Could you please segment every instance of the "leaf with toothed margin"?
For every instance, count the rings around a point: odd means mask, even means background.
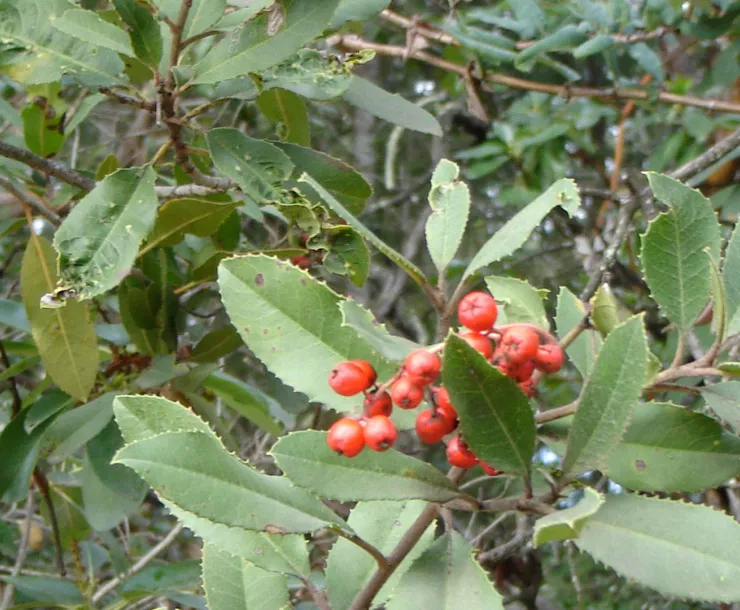
[[[342,324],[351,328],[384,358],[397,362],[402,360],[412,351],[421,347],[419,344],[402,337],[391,335],[383,324],[377,322],[374,318],[372,313],[353,300],[343,300],[340,304],[343,320]]]
[[[535,548],[549,542],[577,538],[588,519],[599,509],[604,502],[604,495],[587,486],[584,490],[584,496],[574,505],[568,508],[554,512],[538,519],[535,523],[533,540]]]
[[[727,423],[736,434],[740,434],[740,381],[730,381],[726,382],[713,384],[700,388],[702,395],[710,409],[715,415]]]
[[[423,499],[434,502],[445,502],[460,496],[455,486],[440,470],[429,464],[391,449],[384,452],[374,452],[368,449],[351,459],[339,455],[328,447],[326,440],[327,433],[316,431],[301,431],[282,437],[272,448],[270,452],[287,477],[295,484],[323,497],[343,501]]]
[[[690,328],[711,297],[711,262],[704,251],[708,248],[712,260],[719,260],[721,242],[718,221],[710,202],[700,192],[666,176],[652,172],[646,172],[654,197],[669,206],[669,210],[651,221],[647,231],[642,238],[641,258],[645,280],[653,296],[666,316],[684,333]]]
[[[603,467],[606,459],[617,446],[624,434],[642,392],[649,353],[643,323],[643,315],[632,317],[612,330],[604,342],[593,371],[586,381],[580,397],[580,405],[576,412],[568,439],[568,445],[562,468],[565,473],[579,473],[590,469]]]
[[[581,374],[584,379],[588,377],[592,371],[603,342],[601,335],[594,330],[588,329],[581,332],[577,338],[566,348],[566,353],[571,361]],[[578,297],[565,287],[561,287],[557,299],[556,318],[557,336],[561,340],[575,327],[580,323],[587,314],[585,307]]]
[[[202,580],[208,607],[213,610],[286,610],[291,607],[286,575],[266,571],[249,563],[241,557],[235,556],[211,544],[206,543],[203,548],[202,562]]]
[[[740,599],[740,526],[732,517],[706,506],[629,494],[608,496],[604,505],[588,520],[576,542],[577,547],[622,575],[654,589],[665,596],[713,602],[732,602]]]
[[[248,347],[272,373],[313,401],[321,402],[338,411],[350,411],[361,404],[362,397],[343,397],[333,392],[328,384],[329,373],[342,360],[365,359],[374,366],[381,380],[390,378],[395,372],[395,366],[382,358],[352,329],[342,325],[342,315],[339,307],[343,299],[327,286],[293,265],[262,255],[249,255],[224,260],[219,264],[218,282],[226,312]]]
[[[727,333],[730,335],[740,332],[740,224],[738,224],[733,231],[726,248],[725,255],[722,267],[722,275],[725,287],[727,300],[727,314],[729,322]]]

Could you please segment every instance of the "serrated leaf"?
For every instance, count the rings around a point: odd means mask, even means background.
[[[505,314],[507,323],[530,323],[544,329],[549,329],[549,321],[544,307],[543,298],[548,294],[548,290],[539,290],[530,285],[527,281],[509,277],[495,276],[485,276],[485,282],[490,292],[499,303]]]
[[[441,137],[443,135],[441,126],[435,117],[426,110],[396,94],[392,94],[369,81],[353,75],[351,84],[343,96],[347,102],[381,119],[408,129]]]
[[[95,12],[81,9],[71,9],[66,11],[59,17],[54,17],[50,19],[52,25],[63,32],[93,45],[106,48],[133,58],[134,53],[127,33],[122,29],[100,18]]]
[[[23,257],[20,276],[22,297],[34,341],[47,373],[62,390],[82,401],[86,400],[95,382],[99,360],[97,340],[88,306],[84,303],[70,302],[62,309],[41,309],[40,304],[41,298],[54,290],[57,282],[56,265],[56,256],[52,247],[44,238],[32,234]]]
[[[154,248],[176,245],[183,240],[186,233],[196,235],[200,237],[207,237],[214,233],[229,215],[233,211],[239,206],[239,202],[218,202],[196,198],[171,199],[159,208],[153,230],[149,238],[142,248],[139,253],[140,257]]]
[[[235,129],[227,128],[217,128],[207,134],[207,143],[215,165],[219,171],[237,183],[246,197],[259,204],[279,199],[281,182],[289,177],[293,170],[293,165],[289,158],[277,147],[263,140],[252,138]]]
[[[740,224],[733,231],[727,246],[722,267],[722,276],[724,281],[727,299],[727,313],[729,324],[727,331],[728,335],[732,335],[740,332]]]
[[[381,358],[351,329],[343,326],[339,307],[343,299],[326,286],[292,265],[263,255],[250,255],[223,260],[219,266],[219,286],[226,311],[248,347],[268,368],[284,382],[308,396],[309,400],[321,402],[339,411],[349,411],[358,405],[357,398],[345,398],[334,393],[328,385],[328,377],[337,362],[354,359],[365,359],[375,367],[381,380],[393,376],[395,367]]]
[[[66,75],[87,87],[100,87],[123,83],[121,76],[125,66],[116,53],[108,49],[97,47],[65,33],[52,26],[51,19],[61,17],[66,11],[78,7],[67,0],[1,0],[0,11],[4,18],[0,21],[0,39],[15,49],[0,60],[0,66],[16,80],[26,84],[38,84],[58,82],[61,76]]]
[[[348,523],[361,539],[371,544],[386,556],[396,547],[401,538],[416,520],[427,505],[421,501],[396,502],[376,501],[358,503],[349,515]],[[368,553],[353,543],[340,537],[329,554],[327,562],[326,577],[329,600],[334,608],[349,608],[353,599],[377,570],[377,563]],[[430,525],[374,599],[374,603],[382,603],[390,597],[398,582],[409,567],[428,547],[434,537],[434,526]]]
[[[600,334],[588,329],[581,332],[579,336],[566,348],[566,353],[581,374],[584,379],[588,378],[592,371],[603,342]],[[560,340],[567,335],[569,331],[581,322],[586,315],[586,310],[582,302],[567,287],[561,287],[557,300],[556,319],[557,335]]]
[[[535,522],[533,539],[535,548],[549,542],[577,538],[589,518],[598,511],[605,500],[604,495],[587,486],[584,490],[584,496],[573,506],[542,517]]]
[[[103,294],[118,285],[128,273],[135,262],[140,245],[150,232],[154,224],[158,201],[154,189],[155,173],[150,167],[142,172],[137,168],[118,170],[104,179],[74,207],[54,235],[54,246],[59,254],[60,283],[66,290],[75,289],[78,299],[88,299]]]
[[[290,608],[290,598],[285,575],[268,572],[250,564],[243,559],[220,549],[212,544],[205,544],[203,548],[202,565],[202,580],[208,607],[212,610],[280,610]]]
[[[365,451],[351,459],[339,455],[327,446],[326,433],[317,431],[301,431],[282,437],[272,448],[270,452],[283,472],[293,483],[323,497],[343,501],[423,499],[434,502],[445,502],[458,496],[455,486],[441,471],[431,465],[391,449],[384,452]]]
[[[606,459],[617,446],[625,431],[642,392],[648,358],[647,340],[643,326],[642,316],[633,316],[613,330],[605,340],[593,371],[586,381],[580,397],[580,402],[568,439],[568,446],[562,467],[564,472],[576,474],[590,469],[603,467]]]
[[[444,350],[443,367],[444,386],[449,392],[451,401],[458,411],[462,433],[465,441],[480,459],[503,471],[525,475],[529,473],[535,441],[535,424],[533,415],[527,399],[515,382],[498,371],[479,353],[458,336],[451,334],[447,338]]]
[[[577,185],[572,179],[561,179],[556,182],[542,194],[513,217],[483,245],[464,272],[463,279],[468,277],[480,269],[511,254],[521,247],[535,228],[540,224],[542,220],[554,207],[561,206],[570,216],[580,207],[581,201]]]
[[[134,0],[111,0],[114,6],[124,22],[128,25],[131,43],[136,56],[140,61],[152,68],[157,67],[162,59],[163,51],[163,41],[159,25],[150,12],[143,6],[139,4]]]
[[[260,72],[288,58],[306,43],[319,36],[328,25],[339,3],[339,0],[326,0],[319,3],[309,0],[295,0],[285,4],[283,28],[273,35],[269,32],[267,15],[261,15],[249,21],[242,28],[236,28],[223,40],[212,49],[194,66],[195,71],[194,84],[216,83],[248,74]]]
[[[463,607],[467,610],[504,610],[503,598],[495,589],[482,568],[473,558],[473,549],[461,534],[452,531],[437,539],[411,566],[401,579],[388,606],[388,610],[407,610],[411,608],[423,608],[427,610],[458,610]]]
[[[364,225],[330,193],[310,175],[303,173],[299,179],[299,182],[307,184],[320,196],[323,201],[332,211],[343,219],[381,252],[405,271],[417,283],[422,284],[426,281],[423,272],[415,265],[401,254],[387,244]]]
[[[642,491],[687,492],[698,491],[722,484],[740,472],[740,439],[724,431],[717,422],[706,416],[669,403],[650,403],[639,405],[633,416],[632,421],[621,442],[607,460],[605,472],[612,479],[626,488]]]
[[[576,542],[578,547],[620,574],[652,588],[666,596],[697,600],[730,602],[740,599],[740,556],[735,552],[740,546],[740,526],[730,516],[706,506],[634,495],[623,494],[608,497],[601,509],[589,519]]]
[[[714,332],[717,341],[722,342],[725,338],[727,326],[727,300],[723,277],[720,272],[718,263],[713,259],[708,248],[704,251],[710,262],[710,284],[713,310],[711,324],[712,331]]]
[[[382,357],[388,360],[397,362],[402,360],[412,351],[419,348],[419,344],[402,337],[391,335],[383,324],[378,323],[371,312],[353,300],[342,300],[339,305],[342,315],[342,325],[349,327]]]
[[[286,478],[270,476],[260,473],[226,451],[222,444],[212,436],[197,432],[170,432],[147,438],[125,446],[116,454],[114,462],[126,465],[134,470],[147,481],[161,498],[209,522],[260,532],[270,526],[279,528],[286,533],[311,532],[326,526],[344,529],[346,524],[317,499],[301,489],[293,487]],[[116,407],[116,413],[121,410],[120,403]],[[204,497],[210,501],[203,502]]]
[[[455,163],[442,158],[435,170],[432,180],[432,186],[428,196],[428,201],[432,210],[425,227],[427,247],[430,255],[438,271],[442,275],[449,264],[453,259],[461,243],[467,223],[470,206],[470,193],[466,184],[458,180],[459,168]]]
[[[284,141],[303,146],[310,146],[311,141],[310,128],[306,106],[302,97],[291,91],[278,88],[273,88],[260,94],[256,101],[263,114],[270,120],[283,123],[284,131],[279,132]]]
[[[720,235],[717,219],[709,201],[699,192],[671,178],[648,171],[647,175],[654,196],[670,207],[669,211],[661,214],[652,221],[642,240],[641,258],[643,265],[645,279],[655,299],[665,314],[683,332],[687,331],[710,299],[710,262],[704,251],[707,247],[713,259],[719,260]]]
[[[740,382],[736,381],[725,382],[713,384],[700,388],[703,396],[711,410],[720,418],[726,422],[736,434],[740,434]]]

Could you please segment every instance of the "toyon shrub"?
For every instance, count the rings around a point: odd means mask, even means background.
[[[504,608],[738,610],[740,599],[740,233],[737,226],[740,159],[739,1],[627,1],[151,0],[0,0],[0,608],[263,610],[500,610]]]

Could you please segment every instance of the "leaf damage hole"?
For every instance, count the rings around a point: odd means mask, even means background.
[[[635,467],[637,471],[642,472],[646,470],[647,466],[646,462],[638,458],[635,462]]]
[[[264,284],[264,277],[262,273],[258,273],[255,277],[255,284],[258,286],[263,286]]]

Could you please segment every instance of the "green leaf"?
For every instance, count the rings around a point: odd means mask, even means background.
[[[544,11],[539,5],[538,0],[508,0],[507,3],[513,12],[518,23],[515,31],[521,32],[521,38],[532,38],[540,35],[544,30],[546,22],[546,17]]]
[[[26,145],[31,152],[44,157],[49,157],[57,153],[61,148],[66,138],[59,130],[61,117],[52,113],[52,118],[47,117],[47,109],[33,103],[24,108],[21,113],[23,124],[24,138]]]
[[[261,111],[269,120],[283,123],[285,130],[281,134],[282,138],[287,142],[309,147],[311,142],[309,121],[305,103],[302,97],[293,92],[278,88],[274,88],[263,92],[256,101]]]
[[[212,49],[194,66],[195,71],[194,84],[216,83],[248,74],[261,72],[291,56],[306,43],[319,36],[328,26],[340,0],[326,0],[319,3],[309,0],[293,0],[289,3],[285,3],[283,27],[276,33],[269,32],[267,15],[261,15],[249,21],[242,27],[236,28],[223,40]]]
[[[371,312],[353,300],[343,300],[340,304],[342,316],[342,325],[350,328],[382,357],[388,360],[397,362],[403,360],[411,351],[418,349],[420,345],[402,337],[391,335],[383,324],[378,323]]]
[[[623,321],[619,304],[615,297],[608,283],[603,283],[598,289],[590,301],[591,309],[591,320],[596,329],[605,336]]]
[[[724,431],[717,422],[706,416],[669,403],[650,403],[639,405],[634,414],[631,423],[622,441],[608,458],[606,472],[610,478],[626,488],[642,491],[687,492],[698,491],[722,484],[740,472],[740,439]]]
[[[200,237],[207,237],[214,233],[229,215],[233,211],[239,206],[239,202],[219,202],[196,198],[171,199],[160,207],[151,235],[139,253],[139,258],[147,252],[155,248],[176,245],[182,241],[186,233],[196,235]]]
[[[740,375],[740,362],[722,362],[716,365],[717,369],[728,375],[732,376],[736,376]]]
[[[47,607],[52,604],[57,607],[64,606],[78,606],[85,603],[85,599],[74,583],[69,580],[59,578],[27,575],[18,575],[13,577],[7,576],[0,576],[0,580],[13,585],[18,593],[22,593],[25,597],[35,603],[33,607]],[[21,605],[11,607],[18,608],[24,607]]]
[[[126,443],[131,444],[135,442],[170,432],[197,432],[209,435],[216,441],[217,438],[208,425],[199,417],[181,405],[157,396],[119,396],[114,399],[115,418]]]
[[[647,341],[641,315],[632,317],[614,329],[605,340],[594,369],[586,381],[580,397],[580,402],[568,439],[568,446],[562,467],[564,472],[577,474],[586,470],[603,468],[607,457],[613,452],[624,434],[642,391],[648,359]]]
[[[326,189],[333,196],[341,202],[343,206],[353,214],[359,214],[363,209],[365,200],[372,195],[372,188],[362,175],[344,161],[337,159],[319,151],[285,142],[273,143],[284,152],[294,164],[296,173],[307,173]],[[317,200],[321,202],[321,197],[308,187],[302,187],[310,191],[309,195],[315,195]]]
[[[457,179],[459,175],[459,167],[452,162],[442,158],[435,170],[431,181],[432,185],[428,197],[428,201],[432,210],[425,227],[427,247],[431,257],[440,274],[444,274],[445,270],[454,257],[459,247],[463,237],[468,218],[470,205],[470,195],[467,185]]]
[[[339,455],[327,446],[326,433],[317,431],[300,431],[282,437],[272,448],[270,452],[283,472],[293,483],[323,497],[344,501],[422,499],[435,502],[445,502],[459,496],[453,483],[440,471],[431,465],[391,449],[384,452],[374,452],[368,449],[352,459]]]
[[[54,246],[59,254],[60,283],[66,290],[75,289],[78,299],[88,299],[103,294],[120,283],[133,266],[141,243],[148,235],[154,224],[157,205],[157,199],[154,189],[155,173],[150,167],[142,173],[136,168],[118,170],[108,176],[77,204],[58,229],[54,237]]]
[[[80,104],[72,116],[65,117],[64,129],[67,134],[72,134],[89,115],[92,110],[101,102],[108,98],[103,94],[93,94],[86,97]],[[112,158],[116,163],[116,167],[109,172],[100,176],[96,175],[96,180],[101,180],[104,176],[118,168],[117,161],[115,155],[107,155],[106,160]],[[105,162],[105,159],[101,164],[101,168]],[[98,173],[101,172],[99,168]]]
[[[23,302],[30,325],[33,338],[47,373],[62,390],[82,401],[86,400],[95,382],[99,358],[94,326],[87,304],[71,302],[61,309],[41,309],[40,304],[41,298],[54,290],[57,282],[54,250],[44,238],[32,234],[23,257],[20,277]]]
[[[183,38],[184,40],[207,30],[221,19],[226,5],[225,0],[193,0],[184,29]]]
[[[64,33],[53,26],[51,20],[62,16],[66,11],[78,7],[67,0],[1,0],[0,11],[4,18],[0,21],[0,37],[8,48],[15,48],[0,60],[0,67],[13,79],[26,84],[38,84],[58,82],[61,76],[69,76],[86,87],[101,87],[124,83],[120,77],[124,67],[123,61],[113,51],[95,46]]]
[[[395,502],[376,501],[358,503],[350,514],[348,523],[361,539],[372,545],[386,556],[396,547],[401,538],[421,514],[427,504],[421,501]],[[354,598],[376,571],[377,563],[368,553],[353,543],[340,537],[332,548],[327,561],[326,577],[329,600],[334,608],[349,608]],[[434,526],[430,525],[374,599],[374,604],[383,603],[390,597],[398,582],[409,567],[430,545],[434,537]]]
[[[243,345],[241,338],[235,328],[230,324],[212,331],[206,335],[196,344],[191,353],[189,360],[199,363],[213,362],[233,352]]]
[[[146,595],[165,595],[179,589],[196,589],[200,584],[201,571],[199,562],[195,560],[188,560],[175,563],[153,562],[147,565],[124,583],[121,590],[125,599],[137,600]]]
[[[736,381],[725,382],[713,384],[700,388],[703,396],[711,410],[720,418],[726,422],[736,434],[740,434],[740,382]]]
[[[709,249],[705,249],[705,253],[710,261],[710,284],[713,309],[712,314],[711,327],[717,341],[722,342],[726,336],[727,324],[727,300],[723,277],[720,272],[718,263],[714,260],[709,252]]]
[[[500,34],[471,26],[461,27],[457,24],[449,22],[444,25],[444,31],[455,37],[464,47],[497,64],[502,63],[511,63],[515,61],[517,53],[514,49],[514,42]]]
[[[299,177],[299,182],[307,184],[316,191],[329,208],[357,231],[380,251],[405,271],[417,283],[422,284],[426,282],[423,272],[415,265],[401,254],[387,244],[364,225],[320,184],[308,174],[304,173]]]
[[[340,0],[339,4],[330,24],[330,28],[335,29],[339,27],[348,21],[368,21],[390,5],[390,0]]]
[[[408,129],[441,137],[443,135],[441,126],[434,116],[419,106],[407,100],[396,94],[392,94],[369,81],[359,77],[354,76],[348,89],[342,97],[349,103],[381,119]]]
[[[593,369],[603,342],[600,334],[591,330],[584,330],[566,349],[566,353],[581,374],[584,379],[589,377]],[[565,287],[561,287],[557,301],[556,320],[557,334],[560,339],[564,337],[576,326],[580,323],[587,314],[585,307],[578,297]]]
[[[727,312],[729,324],[727,331],[728,335],[737,334],[740,330],[740,224],[733,231],[727,246],[722,267],[722,275],[725,286],[727,301]]]
[[[534,418],[527,399],[515,382],[498,371],[479,353],[458,336],[451,334],[447,338],[444,350],[443,381],[458,412],[462,434],[465,441],[480,459],[506,472],[527,475],[530,470],[531,458],[534,452],[536,432]]]
[[[535,523],[533,540],[534,546],[538,547],[549,542],[577,538],[589,518],[599,510],[605,500],[604,495],[587,486],[584,490],[584,496],[573,506],[550,514],[540,518]]]
[[[277,147],[267,142],[247,136],[235,129],[227,128],[219,128],[210,131],[207,136],[207,143],[215,165],[219,171],[237,183],[246,197],[259,204],[280,199],[280,183],[289,177],[293,170],[293,165],[289,158]]]
[[[31,409],[24,409],[5,426],[0,433],[0,463],[4,464],[0,471],[0,496],[5,502],[10,503],[21,501],[27,495],[30,479],[38,458],[43,437],[46,431],[54,421],[58,411],[34,427],[30,432],[26,431],[25,424]]]
[[[556,182],[541,195],[513,217],[485,243],[470,263],[464,273],[463,279],[468,277],[483,267],[497,261],[511,254],[524,244],[531,233],[541,222],[544,217],[556,206],[560,206],[571,216],[580,206],[581,202],[579,193],[576,183],[570,179],[561,179]]]
[[[285,575],[265,571],[246,562],[243,558],[231,555],[212,544],[205,544],[203,548],[202,565],[202,579],[208,606],[211,610],[285,610],[291,607],[290,598]]]
[[[543,298],[549,291],[536,289],[526,281],[508,277],[496,276],[486,276],[485,281],[490,292],[500,304],[506,316],[507,323],[530,323],[544,329],[549,329],[549,321],[543,303]]]
[[[352,227],[345,225],[336,225],[325,228],[324,233],[330,250],[323,262],[326,268],[333,273],[347,276],[354,285],[360,287],[364,285],[370,272],[370,251],[362,236]]]
[[[740,526],[730,516],[706,506],[634,495],[623,494],[608,497],[601,509],[589,519],[576,543],[579,548],[622,575],[652,588],[666,596],[688,599],[731,602],[740,598],[740,557],[736,551],[740,546]]]
[[[138,59],[151,68],[156,68],[162,59],[163,49],[163,42],[159,24],[148,10],[134,0],[112,0],[114,6],[123,20],[129,26],[129,33],[133,49]]]
[[[411,608],[423,608],[427,610],[458,610],[463,607],[467,610],[504,610],[503,598],[494,588],[486,573],[473,558],[473,549],[461,534],[451,531],[438,539],[415,561],[401,579],[388,606],[388,610],[407,610]]]
[[[639,65],[643,70],[655,78],[656,82],[661,83],[665,80],[665,72],[663,66],[663,61],[659,55],[645,43],[639,42],[637,43],[628,45],[628,50],[629,54]]]
[[[66,11],[59,17],[52,17],[50,21],[53,26],[63,32],[93,45],[109,49],[117,53],[121,53],[130,57],[135,56],[132,48],[128,34],[122,29],[102,19],[93,11],[78,9],[71,9]]]
[[[667,317],[684,333],[689,329],[710,299],[710,262],[704,251],[707,247],[713,259],[719,260],[720,237],[718,221],[709,201],[699,192],[669,177],[648,171],[647,175],[652,191],[656,198],[670,207],[669,211],[661,214],[651,222],[643,237],[641,255],[645,279],[653,296]]]
[[[0,96],[0,119],[7,122],[14,128],[20,131],[23,129],[23,123],[20,114],[17,109],[6,100]]]
[[[589,39],[574,49],[572,53],[574,58],[579,60],[604,51],[614,46],[616,42],[614,38],[607,34],[597,34],[597,35]]]
[[[516,60],[515,65],[519,66],[524,63],[540,54],[571,49],[580,45],[588,38],[577,25],[569,24],[538,40],[520,52]]]
[[[305,272],[287,263],[262,255],[249,255],[225,260],[219,264],[219,287],[226,312],[248,347],[265,365],[269,370],[290,386],[307,395],[310,400],[324,403],[331,408],[347,412],[357,406],[357,398],[342,397],[333,392],[328,384],[328,375],[339,361],[364,358],[376,368],[380,379],[389,378],[393,375],[395,367],[382,359],[351,329],[343,326],[339,307],[343,299]]]

